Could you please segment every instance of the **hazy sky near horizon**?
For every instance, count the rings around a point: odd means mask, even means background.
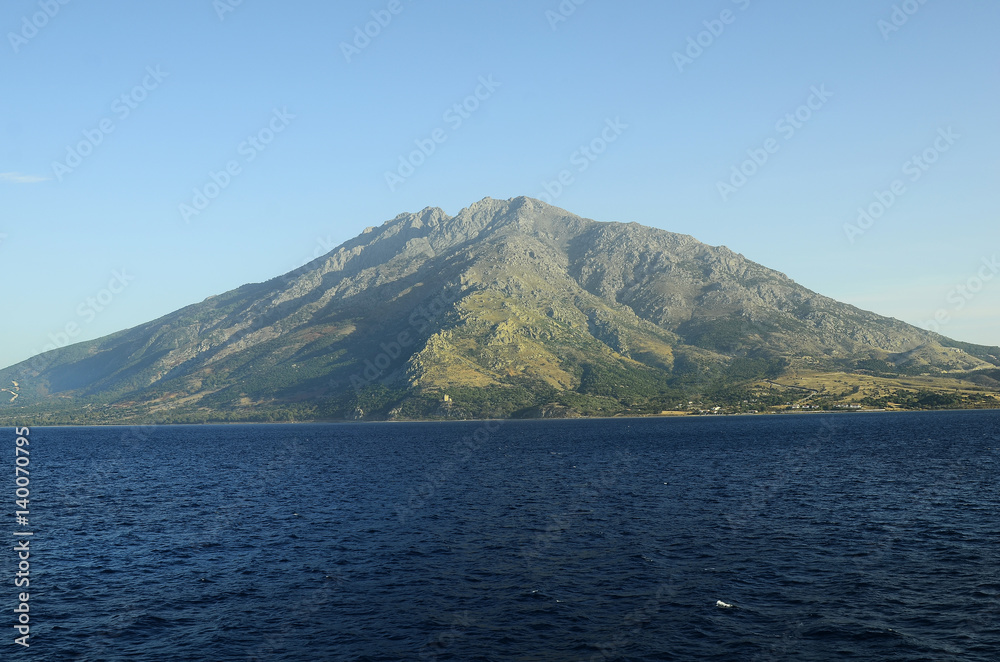
[[[0,263],[3,272],[0,368],[27,358],[51,344],[90,339],[139,324],[243,284],[281,275],[396,214],[435,205],[452,214],[484,197],[534,196],[596,220],[635,221],[728,247],[828,296],[924,327],[938,314],[944,335],[981,344],[1000,344],[999,270],[1000,94],[1000,3],[977,0],[847,0],[835,3],[746,0],[684,2],[581,0],[278,2],[226,0],[125,1],[9,0],[0,7],[0,70],[7,94],[0,98]]]

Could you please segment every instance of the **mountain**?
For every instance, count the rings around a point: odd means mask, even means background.
[[[2,421],[89,422],[389,419],[640,414],[672,410],[746,411],[809,401],[827,406],[994,406],[1000,381],[1000,348],[965,344],[819,295],[725,247],[711,247],[686,236],[635,224],[591,221],[533,199],[521,197],[506,201],[487,198],[450,217],[437,207],[400,215],[285,276],[232,290],[135,328],[56,350],[0,371],[0,383],[17,382],[0,407]]]

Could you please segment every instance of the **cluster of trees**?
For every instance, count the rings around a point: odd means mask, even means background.
[[[857,361],[852,364],[852,369],[868,372],[875,376],[892,377],[902,375],[914,376],[929,373],[937,373],[941,370],[927,366],[897,366],[881,359],[866,359]]]
[[[870,396],[862,399],[860,403],[869,407],[884,408],[891,404],[910,409],[993,407],[1000,405],[1000,401],[993,397],[984,393],[949,393],[935,392],[923,390],[914,392],[898,389],[892,393],[876,397]]]

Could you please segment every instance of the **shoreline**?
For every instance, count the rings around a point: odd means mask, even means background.
[[[594,417],[582,416],[569,417],[445,419],[354,420],[333,420],[246,422],[223,421],[217,422],[183,423],[100,423],[82,424],[62,423],[33,425],[29,422],[7,425],[2,427],[60,428],[121,428],[231,426],[242,426],[347,425],[409,424],[430,424],[510,422],[571,421],[650,420],[654,419],[669,420],[703,420],[719,418],[777,416],[804,415],[901,414],[924,414],[946,412],[1000,412],[1000,407],[994,408],[968,408],[908,410],[901,409],[897,410],[880,409],[828,411],[824,410],[713,414],[662,414]]]

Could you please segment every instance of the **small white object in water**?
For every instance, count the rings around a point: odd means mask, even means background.
[[[734,606],[735,605],[719,600],[717,600],[716,605],[719,608],[733,608]]]

